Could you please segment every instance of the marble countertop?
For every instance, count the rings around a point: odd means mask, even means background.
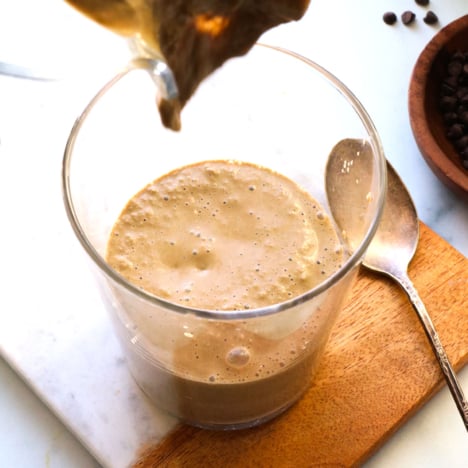
[[[74,119],[103,81],[125,62],[126,51],[122,42],[69,11],[67,6],[55,0],[19,0],[0,4],[0,60],[34,68],[45,75],[60,76],[58,81],[36,81],[0,76],[0,196],[2,263],[0,274],[0,352],[5,359],[0,359],[0,467],[93,467],[105,464],[81,434],[92,434],[92,418],[103,419],[103,414],[80,415],[89,426],[80,432],[49,402],[68,378],[80,382],[79,358],[91,363],[100,359],[85,347],[76,355],[68,352],[66,339],[57,342],[57,357],[44,356],[37,347],[58,339],[47,332],[52,308],[63,311],[63,320],[73,323],[68,343],[79,336],[85,344],[91,339],[108,348],[117,349],[112,337],[107,336],[107,317],[101,310],[92,318],[101,334],[92,337],[84,336],[87,330],[73,315],[81,303],[88,304],[97,300],[78,271],[83,267],[83,256],[66,223],[61,201],[59,181],[63,148]],[[316,61],[338,77],[354,92],[371,116],[381,137],[388,158],[400,174],[412,194],[421,220],[462,253],[468,257],[468,207],[441,184],[427,167],[417,148],[410,129],[407,108],[407,89],[412,68],[421,50],[439,28],[468,12],[467,0],[431,0],[430,7],[439,17],[439,25],[429,27],[421,20],[428,8],[418,7],[413,0],[364,0],[357,2],[342,0],[313,0],[304,20],[296,24],[283,26],[266,34],[262,41],[291,49]],[[468,467],[467,437],[448,391],[445,387],[414,417],[391,438],[366,464],[368,468],[403,466],[446,467]],[[380,17],[387,10],[401,12],[412,9],[417,15],[417,21],[410,28],[399,21],[395,26],[386,26]],[[83,282],[84,297],[70,297],[74,289],[55,283],[65,269]],[[49,369],[41,367],[45,362],[64,366],[59,379],[54,380]],[[15,360],[11,350],[30,357],[26,372],[22,360]],[[468,371],[466,367],[460,374],[462,385],[468,394]],[[38,329],[40,323],[41,337],[29,331]],[[29,222],[26,226],[23,216],[27,211]],[[13,346],[21,334],[20,347]],[[42,378],[39,388],[33,379]],[[26,19],[21,15],[29,11]]]

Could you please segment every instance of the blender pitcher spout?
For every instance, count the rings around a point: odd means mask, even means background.
[[[166,63],[161,60],[153,58],[137,57],[132,60],[130,68],[146,70],[158,88],[158,92],[162,99],[173,100],[178,100],[178,90],[173,73]]]
[[[180,116],[181,108],[178,89],[174,75],[172,71],[164,61],[158,58],[140,56],[133,59],[128,67],[129,71],[135,69],[142,69],[147,71],[155,84],[157,89],[157,102],[162,123],[166,127],[176,131],[180,130],[181,126]]]

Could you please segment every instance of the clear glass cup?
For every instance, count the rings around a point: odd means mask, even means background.
[[[231,60],[203,82],[182,112],[182,130],[175,132],[162,127],[155,102],[156,93],[166,98],[174,92],[172,75],[162,62],[147,57],[137,59],[103,88],[78,118],[70,134],[63,161],[63,181],[65,205],[72,227],[90,259],[106,306],[126,355],[128,366],[137,383],[155,404],[190,424],[213,429],[234,429],[253,426],[275,417],[298,400],[308,387],[366,248],[371,240],[381,213],[386,185],[385,160],[377,132],[362,105],[341,82],[317,64],[289,51],[257,44],[246,56]],[[347,138],[357,139],[370,146],[372,155],[365,192],[370,194],[360,212],[361,237],[357,245],[347,246],[347,258],[336,272],[299,297],[258,309],[223,311],[191,309],[150,294],[130,283],[106,263],[106,247],[112,227],[128,200],[150,182],[176,168],[202,161],[223,159],[245,161],[274,170],[297,182],[329,213],[324,177],[328,155],[338,142]]]

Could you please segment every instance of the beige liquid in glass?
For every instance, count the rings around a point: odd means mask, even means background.
[[[107,262],[130,282],[157,296],[187,307],[220,311],[256,309],[293,299],[308,291],[339,268],[344,260],[345,254],[330,220],[315,200],[291,180],[268,169],[248,163],[219,160],[203,162],[178,169],[149,184],[130,200],[117,221],[109,238]],[[331,292],[321,304],[306,304],[273,316],[244,320],[201,320],[194,316],[164,312],[157,318],[128,307],[128,314],[147,350],[145,358],[127,339],[132,370],[138,382],[157,404],[187,421],[210,427],[226,424],[238,427],[255,424],[252,418],[268,419],[292,404],[308,386],[318,353],[327,337],[330,317],[340,309]]]

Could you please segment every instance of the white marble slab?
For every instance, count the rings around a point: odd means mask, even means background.
[[[99,464],[77,439],[38,397],[6,363],[0,357],[0,412],[2,416],[0,420],[0,431],[2,435],[0,442],[0,467],[29,468],[99,468]]]
[[[127,466],[143,442],[160,440],[177,422],[152,407],[131,380],[88,270],[84,255],[68,226],[62,205],[60,185],[61,160],[66,137],[75,117],[102,81],[103,75],[111,69],[110,65],[81,75],[74,80],[46,83],[0,77],[0,241],[2,260],[0,272],[0,352],[43,400],[65,423],[102,465],[117,468]],[[341,78],[361,100],[376,123],[388,156],[407,184],[415,200],[421,219],[464,254],[468,255],[468,208],[436,180],[420,156],[410,130],[406,105],[406,95],[410,72],[419,52],[437,29],[422,23],[423,9],[410,0],[350,2],[346,0],[312,0],[307,17],[299,24],[285,26],[267,34],[264,41],[292,49],[317,61]],[[468,466],[467,437],[448,393],[445,389],[399,432],[369,461],[368,466],[444,466],[457,467]],[[466,0],[432,0],[431,7],[438,15],[442,25],[467,12]],[[400,24],[388,28],[380,18],[385,10],[401,11],[412,8],[418,15],[418,22],[411,29]],[[468,391],[468,373],[465,369],[461,376],[464,387]]]
[[[3,77],[0,82],[3,105],[20,96],[25,105],[16,105],[16,112],[1,122],[0,194],[2,201],[2,268],[0,275],[2,290],[0,341],[2,353],[46,402],[65,420],[103,464],[115,466],[113,456],[125,466],[134,449],[147,434],[157,437],[171,427],[172,421],[159,413],[140,395],[128,373],[88,269],[85,258],[68,225],[61,201],[60,167],[64,138],[75,116],[65,113],[59,104],[66,98],[54,84],[12,83]]]

